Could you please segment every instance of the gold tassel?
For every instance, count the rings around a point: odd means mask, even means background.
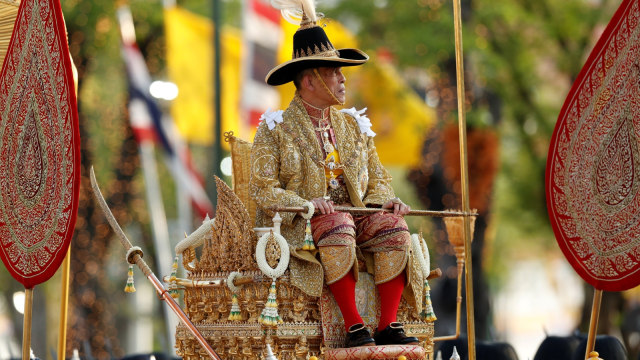
[[[133,266],[134,265],[130,264],[128,270],[128,277],[126,285],[124,291],[127,293],[132,293],[136,291],[134,284],[134,279]]]
[[[437,319],[433,309],[432,302],[430,296],[430,287],[428,282],[425,278],[424,289],[424,301],[423,310],[420,315],[425,321],[432,322],[436,321]]]
[[[179,298],[180,294],[179,293],[177,282],[178,255],[177,257],[177,254],[174,259],[174,261],[172,265],[172,269],[169,282],[169,294],[175,299]]]
[[[277,293],[276,288],[276,283],[275,279],[274,279],[269,289],[269,293],[267,301],[263,310],[258,320],[261,323],[268,326],[276,326],[281,323],[284,323],[278,313],[278,306],[276,296]]]
[[[313,241],[311,230],[310,220],[307,220],[305,231],[305,237],[303,243],[302,250],[314,250],[316,249]]]
[[[241,321],[242,319],[241,312],[237,296],[235,293],[232,296],[232,303],[231,310],[229,315],[228,320],[233,321]]]

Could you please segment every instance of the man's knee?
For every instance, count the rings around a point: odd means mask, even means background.
[[[331,284],[339,280],[343,277],[350,271],[351,271],[356,262],[355,239],[352,244],[340,246],[325,246],[319,247],[320,260],[323,266],[325,277],[326,284]]]
[[[325,242],[327,238],[339,236],[355,238],[355,228],[352,216],[347,213],[335,212],[335,213],[324,215],[319,215],[312,218],[311,223],[312,236],[315,243],[319,246],[323,246],[322,243]]]
[[[403,216],[384,212],[379,212],[356,220],[357,243],[362,244],[374,239],[378,239],[381,237],[387,237],[391,234],[394,234],[403,232],[407,234],[403,236],[408,245],[410,242],[410,236],[407,224]]]

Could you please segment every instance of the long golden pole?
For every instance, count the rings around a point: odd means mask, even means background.
[[[26,288],[25,291],[25,304],[24,309],[23,332],[22,357],[23,360],[29,360],[31,351],[31,330],[32,318],[33,296],[33,288]]]
[[[478,214],[476,213],[446,210],[447,211],[419,210],[411,210],[404,216],[422,216],[439,217],[443,218],[447,217],[474,216],[478,216]],[[393,212],[393,209],[370,208],[339,206],[333,206],[336,211],[352,213],[353,214],[372,214],[380,212]],[[307,212],[307,206],[293,206],[289,207],[283,206],[274,206],[269,209],[275,212]]]
[[[455,51],[456,67],[457,93],[459,136],[460,156],[462,207],[462,211],[466,213],[470,211],[469,199],[468,176],[466,124],[465,113],[465,97],[464,74],[462,33],[460,0],[453,0],[454,12]],[[475,331],[472,271],[471,230],[470,217],[464,216],[464,235],[465,257],[466,266],[465,271],[467,324],[468,348],[468,360],[475,360]]]
[[[60,323],[59,325],[58,354],[58,359],[65,359],[66,349],[67,320],[68,302],[69,275],[70,271],[70,255],[71,249],[68,250],[62,265],[61,295]]]
[[[603,291],[599,289],[595,289],[592,307],[588,337],[586,349],[585,359],[588,359],[591,352],[594,351],[595,341],[596,336],[599,317],[600,310]]]

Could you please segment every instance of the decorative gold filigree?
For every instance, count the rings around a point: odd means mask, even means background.
[[[195,271],[195,266],[197,266],[198,261],[196,257],[196,253],[194,248],[189,248],[182,252],[182,260],[183,268],[189,272],[191,272]],[[195,265],[193,266],[191,264]]]
[[[227,321],[232,301],[232,293],[226,286],[186,287],[184,291],[184,309],[191,320],[222,358],[243,360],[264,358],[265,345],[269,343],[273,351],[281,359],[305,359],[309,356],[323,357],[322,318],[318,299],[307,295],[292,284],[287,271],[279,280],[278,293],[279,307],[284,323],[273,329],[264,329],[257,320],[265,304],[271,281],[259,271],[253,254],[257,241],[244,206],[226,184],[218,182],[218,207],[214,226],[202,245],[199,260],[195,249],[191,248],[183,253],[184,261],[192,266],[188,267],[188,279],[223,283],[232,271],[240,271],[244,277],[253,277],[254,282],[242,285],[237,295],[241,308],[241,317],[246,320],[231,323]],[[414,309],[403,303],[398,314],[399,318],[406,319],[405,330],[419,338],[426,345],[428,354],[433,354],[433,323],[425,323],[413,315]],[[206,354],[184,325],[180,324],[176,330],[176,342],[177,354],[186,360],[206,358]],[[267,260],[272,267],[280,252],[275,241],[267,246]]]
[[[266,260],[270,267],[275,268],[278,264],[280,256],[280,248],[276,240],[274,239],[272,234],[267,241],[267,245],[265,250],[265,254]]]

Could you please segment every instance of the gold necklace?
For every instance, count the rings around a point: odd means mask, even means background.
[[[324,122],[325,116],[325,110],[329,109],[327,112],[330,116],[330,105],[329,107],[321,108],[313,105],[307,101],[305,100],[300,96],[300,100],[306,105],[315,110],[319,111],[320,115],[321,113],[321,118],[314,116],[312,116],[307,110],[307,113],[311,119],[312,118],[319,120],[323,120]]]
[[[329,108],[328,115],[328,119],[325,119],[325,111],[327,108],[322,109],[311,104],[300,97],[303,103],[312,108],[319,111],[322,117],[318,117],[311,115],[307,110],[307,115],[312,119],[316,119],[318,123],[318,127],[314,127],[314,130],[321,133],[321,139],[325,153],[328,154],[332,153],[335,149],[331,141],[329,131],[331,128],[331,123],[330,121],[331,113]]]

